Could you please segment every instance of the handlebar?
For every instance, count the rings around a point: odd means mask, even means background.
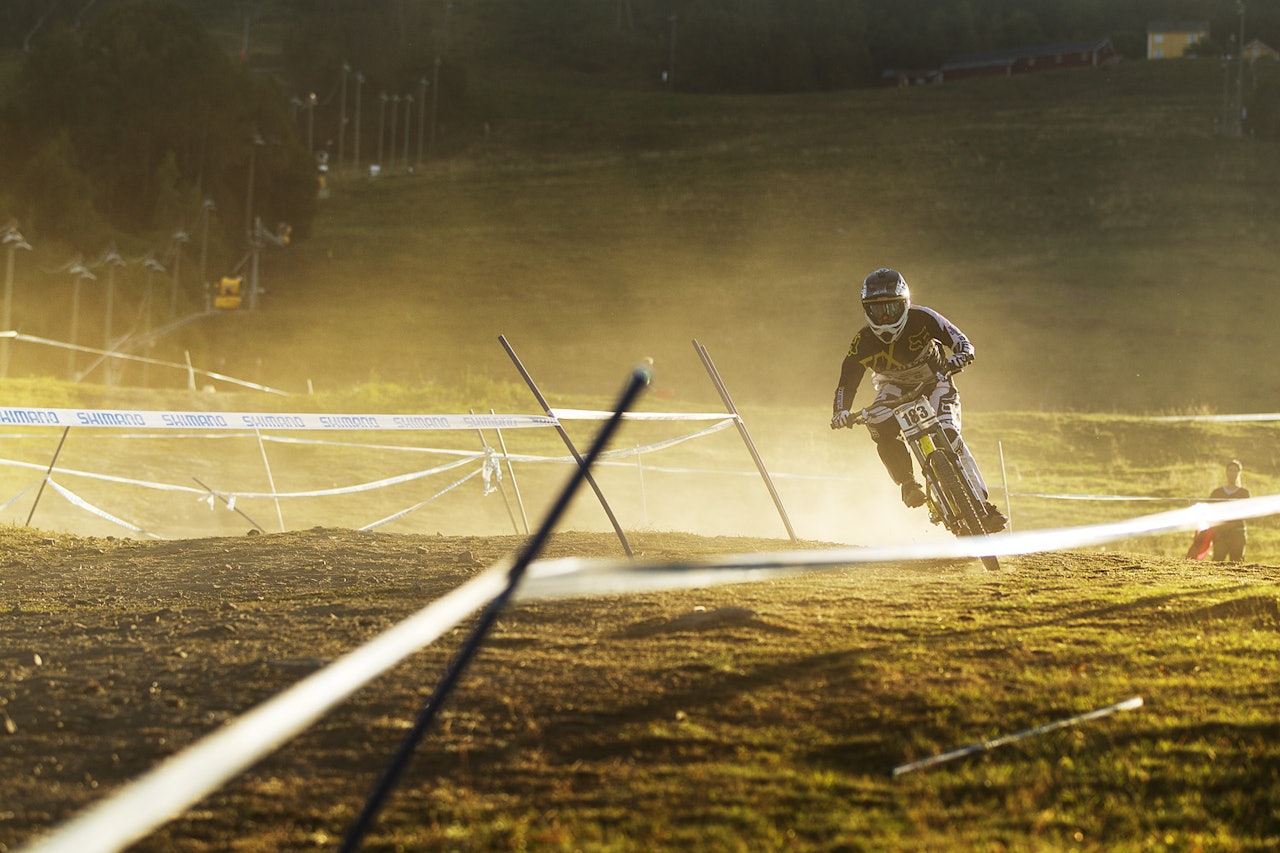
[[[957,373],[962,372],[963,368],[953,369],[945,363],[940,370],[936,371],[933,377],[925,380],[898,396],[881,401],[879,405],[889,408],[893,408],[907,401],[922,395],[942,381]],[[850,428],[867,423],[869,415],[868,409],[864,408],[856,412],[850,412],[850,416],[844,425],[835,424],[834,419],[830,425],[831,429]]]

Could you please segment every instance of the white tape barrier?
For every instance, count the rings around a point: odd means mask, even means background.
[[[453,490],[478,475],[484,474],[487,468],[481,467],[450,484],[440,491],[428,498],[393,514],[359,528],[362,532],[376,529],[406,516],[418,510]],[[500,468],[497,476],[500,476]]]
[[[431,468],[358,484],[318,490],[287,492],[246,492],[222,489],[216,490],[218,494],[231,499],[284,499],[326,497],[369,491],[408,482],[448,471],[466,464],[492,458],[493,454],[487,451],[463,451],[447,449],[411,448],[377,445],[381,449],[406,449],[460,457],[454,461]],[[164,491],[182,492],[208,496],[208,490],[189,486],[168,484],[64,468],[54,468],[53,473]],[[665,449],[712,433],[731,425],[732,421],[724,421],[698,432],[661,441],[638,447],[606,452],[602,457],[625,458]],[[577,463],[571,456],[551,457],[514,454],[502,454],[501,459],[525,463]],[[0,465],[42,471],[47,471],[47,465],[0,458]],[[309,442],[316,444],[351,446],[333,442]],[[270,436],[263,436],[264,440],[270,440]],[[295,444],[306,440],[294,440]]]
[[[642,421],[699,421],[728,419],[733,422],[741,419],[736,415],[725,413],[672,413],[626,412],[622,415],[623,420]],[[558,420],[607,420],[613,417],[614,413],[609,411],[553,408],[549,412]]]
[[[1052,494],[1011,492],[1008,497],[1041,499],[1048,500],[1118,502],[1198,502],[1208,500],[1204,498],[1143,496],[1107,495],[1081,494]]]
[[[188,364],[177,363],[115,351],[111,351],[67,343],[11,331],[2,331],[0,338],[10,338],[14,340],[39,344],[81,352],[89,353],[113,359],[167,367],[248,388],[282,396],[288,396],[287,392],[214,372],[198,369]]]
[[[215,490],[219,494],[231,498],[253,498],[276,499],[324,497],[370,491],[409,482],[452,470],[463,465],[486,459],[486,453],[470,452],[464,457],[435,467],[357,484],[310,491],[282,492],[244,492],[220,489]],[[54,468],[51,473],[158,490],[191,493],[206,497],[209,490],[190,486],[167,484],[65,468]],[[0,466],[6,466],[30,469],[44,472],[48,470],[48,465],[0,459]]]
[[[487,484],[495,477],[502,479],[496,451],[486,447],[482,452],[375,445],[383,449],[406,449],[457,456],[456,460],[433,468],[354,485],[307,491],[283,492],[242,492],[159,483],[69,469],[54,469],[48,473],[89,479],[158,490],[198,494],[212,509],[219,498],[233,511],[238,499],[270,499],[274,501],[301,498],[330,497],[374,490],[405,483],[446,472],[483,459],[482,467],[456,481],[430,497],[393,514],[359,528],[363,530],[373,530],[404,517],[422,508],[480,474],[485,474],[487,495],[494,489]],[[696,432],[637,447],[603,453],[599,465],[624,465],[611,459],[634,457],[664,449],[713,433],[732,425],[734,420],[721,417],[721,422]],[[50,483],[70,504],[137,534],[156,539],[164,538],[116,516],[92,504],[50,479]],[[500,457],[509,461],[534,462],[577,463],[573,457],[545,457],[506,454]],[[46,465],[0,459],[0,465],[46,471]],[[279,440],[303,443],[348,446],[343,443],[284,438]],[[0,507],[5,510],[33,486],[29,487]],[[256,432],[239,435],[267,440],[271,438]],[[133,435],[139,437],[158,438],[162,435]],[[221,433],[209,437],[228,435]]]
[[[1280,413],[1245,413],[1241,414],[1207,415],[1172,416],[1151,417],[1150,420],[1162,422],[1268,422],[1280,420]]]
[[[1013,555],[1077,549],[1159,533],[1200,530],[1227,520],[1253,518],[1280,514],[1280,494],[1211,505],[1203,504],[1106,524],[938,540],[925,543],[808,551],[782,551],[663,563],[579,558],[539,561],[518,594],[520,600],[682,589],[751,581],[819,569],[858,564]]]
[[[118,851],[174,817],[277,748],[370,681],[445,634],[502,591],[510,564],[504,561],[468,583],[169,759],[116,793],[24,849],[25,853],[90,853]],[[1001,556],[1081,548],[1148,534],[1198,529],[1232,519],[1280,514],[1280,494],[1213,505],[1205,504],[1104,525],[968,538],[900,546],[744,554],[689,561],[662,562],[608,559],[569,558],[534,562],[517,595],[522,600],[695,588],[756,581],[813,570],[877,563],[990,555]]]
[[[222,498],[232,510],[238,498],[279,500],[326,497],[370,491],[413,481],[449,471],[471,462],[485,459],[485,466],[455,482],[431,497],[394,514],[359,528],[363,530],[375,529],[418,510],[479,474],[494,467],[494,454],[446,449],[345,443],[282,437],[262,436],[263,440],[274,440],[286,443],[412,451],[457,456],[457,461],[432,468],[359,484],[319,490],[288,492],[239,492],[160,483],[57,467],[52,473],[157,490],[197,494],[213,508],[216,498]],[[732,425],[731,418],[694,433],[638,447],[607,452],[601,455],[600,466],[631,467],[634,463],[615,461],[624,458],[635,458],[713,433]],[[1010,497],[1054,500],[1130,502],[1156,501],[1193,503],[1206,499],[1170,497],[1011,493]],[[59,486],[58,490],[70,503],[121,527],[151,538],[165,538],[114,516]],[[714,475],[757,478],[758,472],[673,467],[648,465],[645,473],[693,475]],[[577,461],[567,456],[552,457],[504,453],[501,458],[510,462],[571,464]],[[774,480],[846,481],[864,479],[817,475],[774,473]],[[45,465],[0,458],[0,465],[45,471]],[[0,511],[7,509],[37,484],[32,484],[0,506]],[[132,438],[155,438],[159,436],[140,434]],[[242,437],[255,437],[250,432]]]
[[[49,486],[70,503],[101,518],[133,532],[154,539],[159,539],[163,538],[136,525],[128,522],[97,507],[70,491],[53,480],[48,478],[47,482]]]
[[[194,430],[239,430],[248,429],[344,431],[361,430],[405,431],[541,428],[558,426],[555,419],[546,415],[375,414],[262,413],[76,409],[29,407],[0,407],[0,425],[105,428],[136,428]]]

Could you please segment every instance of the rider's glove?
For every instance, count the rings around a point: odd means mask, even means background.
[[[955,373],[961,371],[973,361],[973,356],[966,351],[961,353],[956,353],[947,358],[946,362],[947,373]]]
[[[837,429],[849,426],[851,419],[851,413],[847,410],[842,410],[832,417],[831,424],[831,429]]]

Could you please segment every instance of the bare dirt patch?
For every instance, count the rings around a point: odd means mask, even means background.
[[[739,815],[719,813],[688,793],[647,791],[634,774],[645,763],[741,762],[765,766],[774,761],[743,727],[847,726],[836,746],[815,737],[802,763],[876,779],[905,755],[892,735],[875,742],[848,738],[865,727],[866,702],[839,685],[853,671],[875,670],[876,647],[910,640],[898,623],[904,613],[937,603],[938,621],[977,636],[990,617],[947,598],[957,591],[998,608],[1047,589],[1143,573],[1151,582],[1184,574],[1186,563],[1108,554],[1057,554],[1011,560],[1009,572],[986,574],[977,560],[865,568],[710,590],[523,604],[506,612],[419,755],[368,849],[639,849],[683,846],[679,837],[636,839],[621,813],[654,796],[667,817],[688,807],[688,822],[709,821],[747,846],[771,833],[758,803]],[[13,849],[455,587],[518,547],[523,539],[369,534],[336,529],[160,543],[58,536],[12,528],[0,533],[0,779],[0,849]],[[138,850],[270,850],[331,848],[340,838],[469,626],[465,625],[360,692],[301,737],[142,842]],[[657,558],[791,548],[778,540],[645,533],[632,540],[639,555]],[[554,536],[546,556],[619,556],[619,542],[607,534],[564,533]],[[589,814],[594,838],[563,827],[573,814]],[[736,736],[689,728],[734,720]],[[895,675],[882,677],[878,689],[915,689]],[[717,780],[729,798],[738,782]]]

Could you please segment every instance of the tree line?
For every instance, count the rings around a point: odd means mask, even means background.
[[[519,21],[508,50],[532,52],[590,71],[618,70],[619,64],[642,65],[648,79],[666,79],[678,89],[694,92],[765,92],[817,91],[880,84],[886,70],[937,68],[953,55],[1046,44],[1109,38],[1123,57],[1144,59],[1148,23],[1208,21],[1212,35],[1201,51],[1214,54],[1233,50],[1240,22],[1238,0],[522,0],[510,4]],[[1246,3],[1246,40],[1257,38],[1280,47],[1280,4],[1251,0]]]
[[[30,235],[49,237],[89,252],[106,238],[167,233],[184,223],[191,228],[197,211],[212,201],[226,236],[246,234],[246,197],[252,182],[253,211],[273,227],[278,220],[308,225],[315,210],[315,172],[270,81],[243,72],[213,41],[198,21],[178,5],[158,2],[119,4],[78,30],[60,26],[48,31],[24,56],[0,100],[0,185],[9,190],[0,205]]]

